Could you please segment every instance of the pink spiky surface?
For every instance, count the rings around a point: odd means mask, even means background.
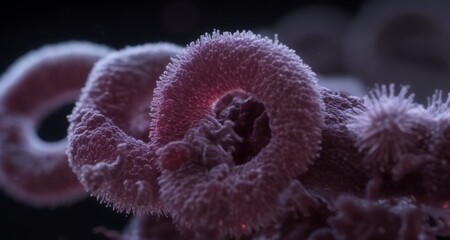
[[[159,76],[164,70],[171,57],[180,52],[181,48],[175,45],[161,43],[133,47],[114,53],[103,59],[95,66],[69,119],[69,163],[86,190],[103,202],[121,211],[133,212],[139,214],[162,211],[158,196],[158,187],[156,179],[158,175],[154,150],[148,143],[149,104],[152,98],[153,89]]]
[[[435,94],[427,109],[415,103],[403,88],[398,95],[394,94],[394,86],[382,87],[363,99],[332,91],[317,85],[314,75],[293,52],[277,42],[247,32],[225,33],[214,32],[202,37],[177,55],[162,74],[153,93],[149,118],[141,122],[147,124],[148,137],[140,133],[142,144],[136,146],[134,152],[129,149],[132,132],[126,126],[133,112],[108,119],[91,106],[109,106],[108,99],[98,91],[85,98],[86,109],[79,116],[83,126],[79,132],[79,139],[92,145],[73,159],[96,159],[92,150],[104,146],[103,141],[109,139],[116,150],[101,156],[110,160],[80,167],[80,179],[94,194],[121,210],[132,210],[136,213],[168,213],[171,218],[159,221],[151,216],[136,218],[122,237],[126,239],[165,236],[176,238],[216,239],[352,239],[359,235],[364,239],[375,239],[385,237],[389,239],[427,237],[448,233],[448,213],[441,207],[448,203],[448,192],[444,186],[446,181],[446,131],[448,100],[444,103],[441,95]],[[140,170],[144,172],[154,191],[147,202],[133,196],[135,189],[126,188],[115,198],[102,188],[115,192],[123,180],[136,179]],[[407,142],[399,142],[402,137],[411,135],[409,131],[440,136],[434,140],[417,134]],[[150,168],[133,171],[123,166],[146,166],[150,162]],[[110,90],[106,96],[122,96],[119,88]],[[412,149],[419,141],[427,144],[425,148]],[[413,166],[424,162],[428,164],[423,170]],[[399,156],[411,156],[413,161],[402,160]],[[90,136],[88,130],[97,130],[91,132],[93,141],[86,141]],[[119,207],[125,203],[130,204],[130,209]],[[360,220],[364,222],[359,227],[352,228]],[[429,149],[437,149],[438,153],[429,153]],[[430,218],[431,223],[422,220]]]
[[[162,200],[178,224],[185,228],[215,229],[219,235],[239,235],[270,224],[278,217],[277,196],[293,178],[303,173],[312,162],[319,148],[322,119],[322,104],[315,77],[308,67],[293,52],[283,45],[247,32],[223,33],[214,32],[210,35],[205,35],[187,48],[183,55],[178,56],[167,68],[155,90],[155,96],[152,106],[152,120],[150,139],[158,146],[166,146],[158,152],[163,167],[160,179]],[[212,106],[215,101],[229,92],[239,89],[262,104],[269,118],[270,140],[251,160],[239,165],[230,160],[229,149],[222,149],[219,141],[233,134],[230,125],[219,123],[215,118]],[[174,158],[178,163],[170,163]],[[172,167],[164,169],[166,165]]]
[[[448,204],[448,121],[449,99],[444,100],[441,91],[432,96],[428,106],[417,105],[404,87],[396,95],[394,85],[379,87],[363,99],[332,91],[317,85],[313,73],[295,54],[281,44],[248,32],[226,33],[213,32],[182,50],[176,46],[156,44],[126,49],[110,55],[97,64],[70,119],[69,139],[72,145],[68,151],[71,166],[81,182],[90,193],[118,210],[146,216],[136,217],[121,237],[119,232],[100,227],[95,230],[113,239],[136,239],[157,238],[184,239],[427,239],[450,234]]]

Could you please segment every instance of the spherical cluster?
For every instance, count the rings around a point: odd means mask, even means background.
[[[442,93],[438,92],[430,98],[429,105],[425,107],[413,102],[413,95],[407,96],[407,90],[404,86],[396,96],[394,92],[394,85],[390,84],[389,89],[384,85],[372,92],[365,100],[364,107],[354,109],[349,115],[348,127],[355,133],[357,140],[356,145],[364,155],[363,160],[365,164],[377,178],[378,184],[385,182],[394,182],[395,187],[384,186],[388,188],[398,188],[405,185],[406,191],[420,199],[448,198],[449,190],[445,185],[448,181],[448,166],[450,159],[448,153],[449,140],[448,135],[449,128],[448,111],[449,100],[443,102]]]
[[[388,88],[384,85],[374,90],[364,99],[365,103],[363,107],[354,109],[350,114],[351,119],[348,125],[349,128],[358,135],[357,144],[360,150],[367,152],[364,160],[368,166],[371,166],[382,172],[391,171],[398,161],[402,161],[406,153],[412,150],[420,139],[418,133],[421,126],[426,122],[422,122],[418,119],[421,115],[421,108],[413,102],[414,95],[407,95],[407,87],[402,87],[398,95],[395,94],[394,84],[390,84]]]

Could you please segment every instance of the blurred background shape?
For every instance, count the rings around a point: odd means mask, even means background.
[[[44,3],[40,2],[12,5],[3,5],[0,11],[0,71],[4,72],[13,61],[30,50],[49,43],[83,39],[104,44],[119,49],[126,46],[155,42],[171,42],[184,46],[205,33],[217,29],[221,31],[251,30],[274,39],[277,33],[279,41],[295,49],[305,62],[318,74],[319,84],[334,89],[342,90],[357,96],[363,95],[377,83],[391,82],[412,85],[411,90],[418,95],[419,101],[425,102],[426,96],[431,96],[435,88],[444,89],[444,96],[450,90],[449,55],[450,1],[442,0],[356,1],[312,0],[283,2],[274,0],[253,4],[245,4],[241,1],[207,2],[174,0],[143,3],[126,2],[102,4],[98,3],[78,4],[67,2]],[[101,205],[93,198],[59,209],[36,209],[15,201],[0,191],[0,230],[4,239],[106,239],[102,235],[93,233],[93,228],[100,225],[120,231],[124,227],[129,216],[117,213]],[[309,40],[299,41],[305,47],[296,49],[295,39],[308,34],[323,36],[322,40],[313,37]]]
[[[346,31],[350,18],[344,11],[338,8],[324,5],[313,5],[302,7],[289,12],[276,23],[274,30],[278,35],[278,40],[296,51],[298,55],[300,55],[304,62],[311,66],[312,70],[317,73],[330,75],[346,73],[345,66],[343,60],[343,37]]]
[[[425,1],[416,0],[410,1],[400,0],[398,1],[370,1],[364,4],[351,24],[345,42],[346,63],[351,71],[368,85],[372,86],[376,83],[394,83],[402,85],[410,85],[411,89],[416,95],[416,100],[423,103],[434,93],[435,89],[441,89],[445,92],[450,91],[450,2],[445,0]]]

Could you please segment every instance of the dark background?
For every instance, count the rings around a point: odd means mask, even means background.
[[[27,3],[19,3],[13,6],[3,5],[0,10],[1,23],[0,32],[0,43],[2,47],[0,62],[0,68],[4,70],[16,58],[30,50],[46,44],[69,40],[87,40],[108,45],[114,48],[122,48],[126,46],[151,42],[168,41],[183,45],[195,40],[202,34],[217,29],[223,31],[249,30],[262,26],[274,24],[277,20],[288,12],[302,6],[326,4],[335,6],[353,14],[361,4],[362,0],[346,1],[319,0],[297,1],[266,1],[253,4],[243,4],[244,1],[224,1],[225,3],[215,1],[195,2],[179,0],[147,4],[89,3],[80,5],[68,3],[47,4]]]
[[[260,27],[273,25],[280,17],[297,7],[324,4],[330,4],[342,9],[353,15],[361,5],[362,1],[339,2],[335,1],[294,1],[290,2],[270,1],[262,2],[252,5],[244,4],[242,0],[223,3],[212,1],[199,2],[179,1],[167,1],[163,3],[136,4],[131,2],[95,4],[91,3],[76,5],[69,3],[37,3],[15,2],[16,5],[2,4],[0,11],[0,44],[1,48],[0,71],[4,72],[14,60],[23,54],[42,45],[69,40],[86,40],[107,45],[113,48],[119,49],[129,45],[163,41],[173,42],[183,46],[197,39],[200,35],[215,29],[223,31],[250,30]],[[120,214],[90,198],[72,205],[55,209],[36,209],[17,202],[0,190],[0,239],[44,239],[48,240],[91,239],[106,239],[92,232],[93,227],[100,226],[120,230],[126,223],[129,216]]]

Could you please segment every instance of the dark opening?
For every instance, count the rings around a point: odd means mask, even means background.
[[[63,139],[67,136],[67,129],[69,125],[67,118],[67,116],[71,113],[73,108],[75,104],[72,102],[63,105],[51,112],[46,116],[44,118],[40,123],[37,128],[37,134],[43,141],[50,142],[55,142],[59,141]]]
[[[269,143],[271,136],[271,132],[269,124],[269,120],[264,105],[245,93],[238,91],[234,91],[227,94],[217,101],[213,109],[219,122],[223,124],[226,121],[233,121],[234,125],[233,129],[239,136],[243,138],[243,142],[231,142],[232,146],[224,146],[226,149],[231,147],[235,150],[232,152],[235,165],[243,164],[251,160],[255,156]]]

